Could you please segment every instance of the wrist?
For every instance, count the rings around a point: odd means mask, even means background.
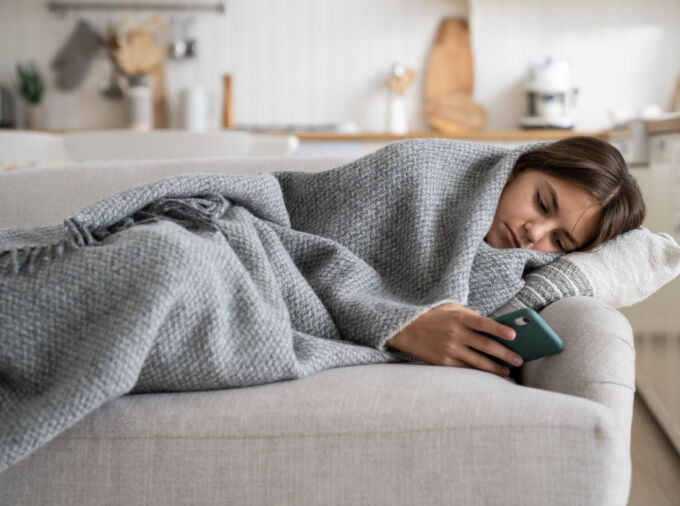
[[[385,345],[393,348],[398,349],[398,343],[400,340],[400,335],[401,337],[403,331],[396,334],[385,342]]]

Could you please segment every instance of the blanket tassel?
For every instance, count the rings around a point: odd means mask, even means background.
[[[44,263],[48,263],[54,258],[62,257],[65,251],[69,249],[73,250],[99,243],[106,237],[120,231],[137,225],[165,220],[173,221],[187,228],[191,227],[204,228],[215,231],[219,230],[219,219],[230,205],[229,201],[219,195],[213,198],[196,198],[184,199],[162,198],[133,214],[109,226],[91,231],[85,226],[73,218],[66,219],[64,223],[67,230],[66,238],[55,244],[40,246],[17,247],[0,253],[0,256],[9,253],[11,260],[10,272],[16,275],[24,268],[32,275],[35,271],[36,266],[41,259]]]

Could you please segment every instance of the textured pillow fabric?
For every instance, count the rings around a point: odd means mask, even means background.
[[[642,226],[611,239],[591,252],[576,252],[565,254],[553,262],[531,272],[525,276],[526,283],[519,293],[506,304],[492,313],[492,317],[526,307],[540,309],[561,298],[578,295],[592,296],[603,301],[616,308],[626,307],[644,300],[680,274],[680,245],[667,233],[653,233]]]

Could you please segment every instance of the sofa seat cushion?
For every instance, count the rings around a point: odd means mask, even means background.
[[[473,428],[549,425],[589,431],[606,422],[608,412],[600,404],[580,398],[517,385],[512,381],[478,370],[414,364],[388,364],[335,368],[302,379],[236,389],[216,391],[128,395],[109,403],[64,434],[64,438],[210,438],[219,439],[265,437],[304,437],[326,435]]]
[[[522,386],[484,371],[412,363],[358,366],[332,369],[298,380],[223,391],[129,395],[110,402],[0,476],[3,501],[31,497],[52,503],[91,504],[105,498],[119,504],[147,498],[147,504],[221,503],[238,504],[316,504],[359,503],[367,497],[380,498],[375,504],[444,504],[452,494],[473,500],[482,494],[488,504],[598,504],[604,491],[611,488],[608,466],[617,442],[609,408],[588,399]],[[43,486],[34,491],[31,484],[38,482]]]

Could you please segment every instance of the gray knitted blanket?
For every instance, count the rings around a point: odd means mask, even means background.
[[[530,146],[513,150],[437,138],[398,142],[338,168],[319,173],[281,172],[249,176],[199,174],[169,178],[121,192],[84,208],[58,225],[0,231],[0,472],[21,459],[106,402],[127,393],[223,389],[295,379],[334,367],[417,360],[384,345],[386,340],[427,310],[452,300],[487,315],[510,300],[523,287],[523,274],[560,256],[526,249],[496,249],[482,241],[492,222],[499,196],[516,158]]]

